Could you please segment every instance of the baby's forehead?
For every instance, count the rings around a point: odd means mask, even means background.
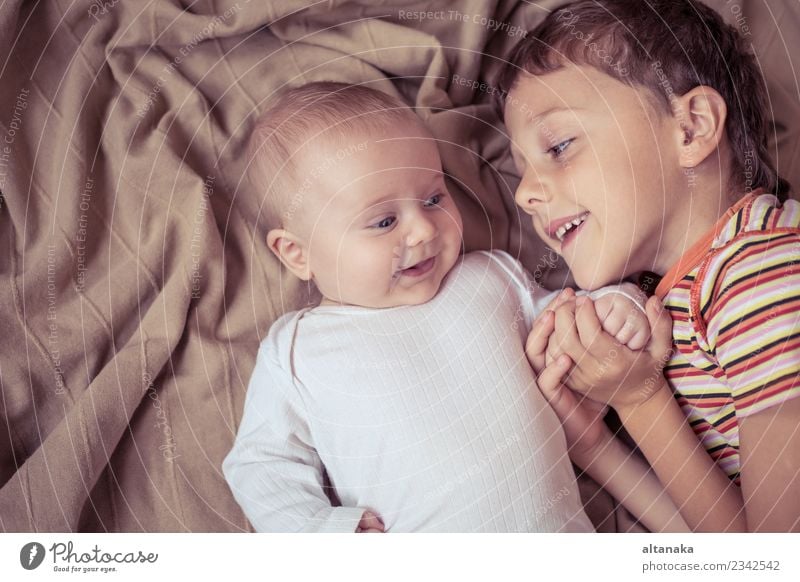
[[[417,197],[425,194],[444,178],[436,142],[429,133],[406,128],[399,131],[389,131],[373,133],[352,134],[318,144],[309,150],[300,169],[303,180],[314,185],[316,203],[336,206],[344,210],[350,207],[368,206],[390,198]]]

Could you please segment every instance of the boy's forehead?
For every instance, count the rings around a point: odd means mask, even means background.
[[[608,108],[609,100],[615,98],[618,92],[628,87],[610,76],[594,68],[570,64],[544,75],[534,75],[527,73],[522,73],[507,97],[505,107],[505,117],[512,119],[529,121],[543,118],[553,113]]]

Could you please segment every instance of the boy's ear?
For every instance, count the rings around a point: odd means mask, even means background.
[[[268,232],[267,237],[267,244],[270,249],[285,266],[295,275],[302,280],[307,281],[311,279],[312,275],[308,259],[307,247],[301,239],[285,229],[273,229]]]
[[[727,116],[727,106],[724,99],[715,89],[705,86],[697,86],[681,96],[674,99],[672,103],[674,119],[680,124],[676,128],[676,137],[678,141],[680,165],[684,168],[692,168],[697,166],[718,149],[724,136],[725,124]]]

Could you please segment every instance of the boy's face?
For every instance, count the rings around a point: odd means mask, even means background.
[[[420,304],[428,301],[436,294],[444,277],[456,263],[462,247],[462,223],[460,214],[445,185],[438,151],[434,140],[423,130],[410,123],[405,127],[396,127],[381,134],[352,139],[338,149],[320,147],[306,159],[307,167],[331,168],[316,179],[316,188],[309,201],[316,219],[308,223],[309,233],[308,259],[315,282],[328,303],[332,302],[378,308]],[[331,156],[335,157],[336,163],[330,164]]]
[[[596,289],[643,270],[667,270],[673,253],[666,253],[662,240],[677,240],[669,225],[677,207],[676,201],[686,204],[683,194],[687,184],[674,145],[674,123],[671,116],[657,112],[644,89],[634,89],[593,68],[570,65],[543,76],[521,75],[506,101],[505,120],[511,136],[513,158],[522,178],[515,196],[517,204],[531,216],[537,235],[564,258],[581,288]]]

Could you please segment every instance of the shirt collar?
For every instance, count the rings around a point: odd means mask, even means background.
[[[727,209],[725,213],[710,230],[705,233],[697,242],[693,244],[663,277],[656,288],[655,293],[662,301],[670,290],[682,279],[707,255],[709,250],[713,248],[717,238],[732,218],[743,208],[763,193],[763,189],[760,188],[751,192],[737,201],[734,205]]]

